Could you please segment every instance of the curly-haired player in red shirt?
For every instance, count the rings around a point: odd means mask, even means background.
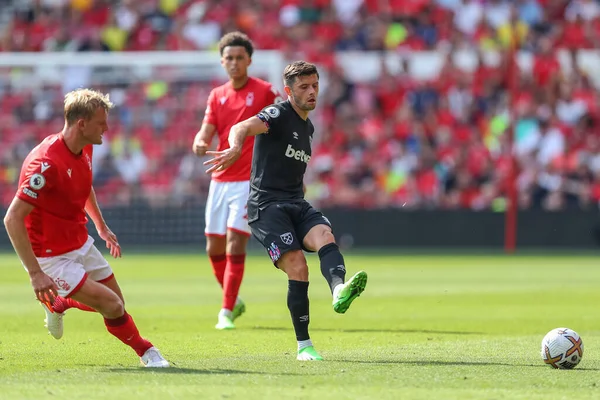
[[[254,138],[249,136],[244,143],[240,160],[229,169],[213,172],[206,207],[206,222],[207,252],[216,278],[223,289],[222,308],[218,316],[217,329],[235,329],[233,321],[245,311],[245,305],[238,295],[244,271],[246,247],[250,234],[247,217],[247,205]],[[223,85],[213,89],[210,94],[203,123],[193,142],[193,152],[199,156],[204,156],[216,132],[218,136],[218,151],[229,148],[228,138],[231,127],[237,123],[257,114],[265,107],[282,100],[276,89],[268,82],[248,76],[247,70],[250,65],[253,52],[252,42],[245,34],[238,32],[231,32],[222,37],[219,43],[222,65],[229,77],[229,81]]]

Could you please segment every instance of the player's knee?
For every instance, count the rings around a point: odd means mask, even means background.
[[[317,225],[309,231],[309,232],[303,240],[304,244],[307,248],[315,251],[330,243],[335,243],[335,238],[329,226],[323,225]]]
[[[308,268],[306,260],[301,250],[293,250],[284,254],[280,259],[277,264],[278,267],[287,274],[289,279],[291,280],[308,281]]]
[[[240,233],[229,230],[231,231],[228,231],[227,240],[226,250],[227,254],[234,254],[232,255],[241,254],[245,254],[246,250],[246,247],[249,237]]]
[[[226,237],[211,237],[210,235],[207,239],[206,249],[208,256],[216,256],[225,254],[226,250]]]
[[[105,318],[112,319],[118,318],[124,315],[125,310],[123,301],[119,297],[115,295],[114,297],[109,300],[104,301],[100,309],[101,312]]]
[[[206,251],[209,257],[210,256],[216,255],[214,251],[214,248],[207,243],[206,247]]]
[[[322,247],[326,245],[331,243],[335,243],[335,237],[332,232],[329,228],[325,229],[321,232],[321,242],[319,247]]]
[[[120,299],[116,299],[112,305],[111,306],[111,311],[114,316],[114,318],[117,318],[123,316],[125,312],[124,304]]]

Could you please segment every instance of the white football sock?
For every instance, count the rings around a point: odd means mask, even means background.
[[[308,347],[313,346],[312,342],[309,338],[308,340],[298,341],[298,351],[300,351],[305,348]]]
[[[343,284],[338,284],[333,290],[333,297],[334,299],[338,297],[337,296],[339,292],[343,288]]]

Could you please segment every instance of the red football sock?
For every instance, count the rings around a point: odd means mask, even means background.
[[[209,256],[212,266],[214,274],[220,285],[223,287],[224,281],[224,276],[227,265],[226,254],[221,254],[223,255]]]
[[[245,254],[241,254],[239,255],[227,255],[227,265],[224,282],[224,295],[222,308],[229,310],[232,310],[235,305],[236,301],[242,281],[244,272]]]
[[[96,310],[84,304],[70,298],[66,298],[58,296],[56,297],[52,306],[53,310],[58,313],[62,313],[68,309],[72,308],[76,308],[85,311],[92,312],[96,312]]]
[[[137,328],[131,316],[126,311],[123,316],[115,319],[104,319],[107,330],[114,336],[130,347],[141,357],[147,350],[153,346],[149,341],[141,337]]]

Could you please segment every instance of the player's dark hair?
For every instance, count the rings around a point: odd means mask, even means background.
[[[245,48],[250,58],[251,57],[254,49],[253,44],[249,37],[245,33],[237,31],[225,34],[220,40],[218,45],[220,54],[223,55],[225,47],[232,46],[240,46]]]
[[[308,76],[316,74],[319,79],[319,74],[316,65],[309,63],[305,61],[296,61],[286,66],[286,67],[283,73],[283,79],[286,86],[290,87],[294,84],[296,77]]]

